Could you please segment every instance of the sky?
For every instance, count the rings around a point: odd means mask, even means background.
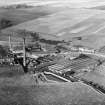
[[[85,6],[83,7],[87,6],[91,6],[104,5],[105,4],[105,0],[68,0],[69,2],[70,3],[78,7],[81,6]],[[29,3],[39,1],[55,1],[53,0],[0,0],[0,5],[6,5],[18,3]],[[54,0],[58,2],[59,1],[59,2],[62,1],[64,2],[65,0]]]

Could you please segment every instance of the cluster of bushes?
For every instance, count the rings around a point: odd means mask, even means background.
[[[55,40],[50,40],[42,38],[41,38],[39,33],[35,32],[36,33],[30,32],[31,37],[32,35],[33,40],[31,41],[39,41],[43,43],[51,44],[52,45],[56,45],[60,43],[64,43],[64,39],[63,41]]]
[[[9,50],[8,48],[1,45],[0,46],[0,58],[4,58],[8,56]]]
[[[41,38],[40,40],[39,38],[40,42],[49,44],[54,45],[58,45],[56,44],[61,43],[61,41],[49,40]]]
[[[0,21],[0,29],[3,29],[9,27],[13,25],[12,21],[8,20],[9,19],[2,18]]]

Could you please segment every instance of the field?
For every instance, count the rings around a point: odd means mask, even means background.
[[[36,19],[42,16],[44,16],[57,12],[61,10],[59,8],[55,8],[47,6],[34,6],[36,7],[24,8],[17,9],[13,8],[15,9],[12,8],[8,9],[0,8],[0,19],[3,18],[7,19],[13,22],[13,26],[14,25],[27,21],[34,19]]]
[[[84,73],[77,76],[75,77],[78,77],[82,79],[84,79],[88,81],[91,81],[100,85],[104,87],[105,87],[105,63],[101,64],[103,65],[98,66],[95,70],[88,73]]]
[[[41,37],[48,38],[56,40],[61,40],[72,41],[72,44],[75,45],[81,45],[92,48],[97,49],[98,49],[103,46],[104,46],[105,42],[104,34],[105,24],[105,12],[103,11],[91,9],[75,9],[67,8],[63,10],[53,14],[43,17],[26,22],[20,24],[16,26],[9,28],[5,30],[3,30],[4,33],[9,32],[12,28],[12,30],[25,29],[27,30],[36,32],[40,32]],[[82,40],[80,40],[72,39],[76,37],[82,37]]]
[[[47,5],[43,5],[41,6],[37,6],[33,7],[35,6],[28,8],[23,9],[25,8],[16,9],[14,7],[14,9],[12,8],[8,9],[0,8],[0,20],[3,19],[3,18],[11,21],[13,25],[14,26],[22,23],[25,22],[35,19],[42,17],[44,17],[48,15],[54,14],[63,10],[68,9],[65,7],[55,7]],[[8,37],[7,37],[9,33],[3,34],[0,33],[0,44],[4,45],[8,45],[9,44],[6,42],[4,41],[8,41]],[[13,38],[12,36],[12,41],[14,42],[18,41],[17,42],[21,41],[21,38],[17,37],[19,36],[14,36]]]
[[[38,86],[39,85],[35,85],[35,81],[33,80],[32,80],[31,76],[27,74],[28,75],[24,75],[16,77],[0,77],[0,104],[3,105],[11,105],[11,104],[15,105],[19,104],[17,105],[75,105],[73,104],[78,105],[96,105],[104,104],[105,100],[105,95],[99,93],[90,87],[85,85],[86,84],[78,83],[74,83],[68,82],[70,83],[46,83],[48,84],[44,83],[43,85],[43,83]]]
[[[104,105],[105,103],[105,95],[101,93],[100,93],[91,87],[80,82],[76,83],[68,82],[48,82],[42,83],[44,82],[39,82],[39,84],[36,84],[35,80],[30,73],[25,75],[24,74],[21,67],[19,66],[7,66],[3,65],[5,66],[0,66],[0,104],[3,105],[41,105],[101,105],[99,104]],[[54,79],[53,77],[52,79]]]
[[[19,24],[25,22],[35,19],[40,18],[38,17],[43,17],[47,15],[53,14],[57,12],[61,11],[65,9],[65,7],[57,8],[59,7],[51,7],[47,5],[45,6],[38,6],[27,8],[23,9],[25,8],[15,9],[11,9],[13,8],[8,9],[0,8],[0,20],[3,19],[3,18],[11,21],[13,25],[14,26]],[[6,33],[7,35],[3,34],[0,34],[0,44],[3,45],[8,45],[8,37],[7,37],[8,35],[10,33]],[[13,42],[17,42],[15,41],[19,42],[22,41],[20,40],[22,39],[17,36],[15,36],[11,38]]]

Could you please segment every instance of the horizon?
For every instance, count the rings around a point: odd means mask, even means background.
[[[69,3],[70,5],[71,6],[78,7],[76,8],[81,7],[93,7],[97,6],[104,5],[105,1],[103,0],[77,0],[79,1],[75,0],[64,0],[66,1],[61,0],[55,1],[57,0],[0,0],[0,6],[6,6],[16,4],[24,4],[24,3],[26,4],[30,4],[35,5],[36,3],[47,2],[55,3],[56,1],[59,5],[59,3]]]

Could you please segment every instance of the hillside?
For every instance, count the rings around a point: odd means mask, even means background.
[[[26,75],[28,76],[24,76],[17,78],[4,78],[6,79],[1,78],[0,81],[0,103],[3,105],[7,105],[5,104],[12,105],[10,104],[30,105],[65,105],[100,105],[105,104],[105,95],[99,93],[89,86],[86,85],[82,83],[68,83],[70,82],[66,83],[50,83],[40,84],[40,86],[38,86],[32,85],[36,82],[29,78],[30,76]]]
[[[105,22],[104,24],[105,18],[105,12],[103,11],[98,10],[84,9],[76,9],[66,8],[66,9],[60,12],[53,14],[40,18],[29,21],[7,29],[2,31],[5,33],[9,32],[9,30],[12,30],[25,29],[29,31],[37,32],[41,32],[40,34],[41,36],[46,38],[54,36],[55,38],[55,40],[63,40],[72,41],[72,44],[77,45],[81,45],[93,48],[98,49],[103,46],[104,46],[105,42],[104,29],[105,31]],[[75,37],[82,37],[82,40],[75,39]]]
[[[103,10],[105,10],[105,5],[101,5],[101,6],[92,7],[91,9]]]
[[[57,83],[53,82],[46,83],[40,82],[39,85],[36,85],[35,78],[31,76],[33,75],[28,74],[24,74],[21,67],[19,65],[15,66],[0,66],[0,104],[3,105],[41,105],[104,105],[105,103],[105,95],[102,93],[100,93],[94,89],[90,86],[87,85],[80,82],[76,83],[68,82],[55,82]]]

